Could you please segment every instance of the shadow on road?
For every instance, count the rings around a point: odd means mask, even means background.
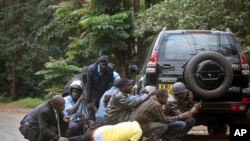
[[[227,134],[226,136],[224,135],[225,136],[221,135],[216,135],[212,136],[206,135],[188,135],[182,140],[185,141],[229,141],[229,137]]]

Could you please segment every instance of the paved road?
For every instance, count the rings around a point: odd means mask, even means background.
[[[21,134],[18,129],[19,125],[19,123],[24,116],[26,112],[24,110],[24,112],[9,110],[4,110],[0,109],[0,141],[26,141]]]
[[[199,125],[201,126],[196,126],[192,128],[192,129],[188,134],[188,135],[184,137],[183,141],[229,141],[229,130],[228,128],[227,135],[219,135],[209,136],[207,130],[206,126]]]
[[[0,106],[0,141],[26,141],[21,134],[18,129],[20,120],[23,118],[25,114],[29,112],[32,109],[19,109],[15,108],[15,109],[10,108],[12,109],[7,108],[7,109],[1,107],[1,103]],[[207,133],[206,128],[203,126],[195,126],[191,131],[183,140],[184,141],[229,141],[228,136],[208,136]]]
[[[229,141],[229,136],[210,136],[204,135],[206,136],[202,135],[188,135],[182,140],[185,141]]]

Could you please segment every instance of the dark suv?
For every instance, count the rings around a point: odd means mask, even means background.
[[[140,78],[137,84],[137,88],[138,92],[142,87],[149,85],[153,85],[159,88],[167,89],[171,96],[173,83],[177,81],[183,81],[193,93],[195,101],[202,101],[202,108],[196,118],[199,124],[207,125],[209,134],[225,134],[227,130],[227,125],[238,124],[250,124],[250,90],[248,87],[249,66],[245,56],[241,50],[236,38],[232,32],[228,31],[200,30],[178,30],[166,31],[162,30],[159,34],[150,47],[144,66],[140,74]]]

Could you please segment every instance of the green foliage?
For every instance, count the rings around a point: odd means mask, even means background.
[[[44,77],[44,78],[40,83],[39,85],[41,86],[45,86],[46,88],[46,92],[49,94],[45,97],[47,98],[50,98],[55,95],[60,94],[61,94],[61,91],[65,83],[66,85],[67,81],[69,81],[74,74],[82,72],[81,71],[81,69],[74,65],[69,65],[70,61],[62,59],[58,60],[52,59],[50,61],[45,64],[45,69],[43,70],[41,70],[35,73],[36,75],[40,75]]]
[[[77,60],[81,60],[81,62],[76,62],[82,64],[87,63],[83,60],[88,60],[85,58],[91,56],[91,54],[87,53],[84,50],[80,49],[85,47],[85,45],[81,46],[81,48],[74,46],[67,46],[72,42],[76,42],[74,41],[83,35],[82,31],[79,25],[79,20],[84,17],[87,16],[90,11],[91,4],[89,4],[77,5],[71,2],[66,2],[62,4],[60,4],[53,9],[57,10],[55,11],[54,16],[50,23],[46,25],[41,29],[38,32],[38,39],[49,47],[56,48],[57,48],[57,51],[61,51],[56,54],[52,54],[50,55],[57,59],[63,56],[64,58],[68,58],[76,61]]]
[[[12,99],[8,97],[7,98],[7,93],[4,93],[0,95],[0,103],[7,103],[12,101]]]
[[[129,39],[131,36],[131,12],[127,11],[125,12],[117,13],[113,15],[106,15],[92,16],[82,20],[80,22],[81,27],[86,31],[86,34],[81,38],[75,42],[71,42],[70,46],[80,46],[86,44],[90,47],[90,49],[86,51],[90,51],[97,54],[101,54],[101,53],[110,51],[114,49],[128,50],[128,44],[126,43],[126,39]]]
[[[37,75],[42,75],[44,76],[44,80],[40,82],[40,85],[45,85],[56,86],[64,84],[72,77],[74,73],[79,73],[81,70],[81,68],[76,67],[78,66],[70,65],[68,64],[67,60],[62,59],[58,60],[51,59],[49,63],[48,61],[45,65],[45,70],[41,70],[35,73]],[[62,83],[57,83],[60,82]]]
[[[92,2],[94,6],[93,13],[100,13],[111,14],[115,14],[117,12],[121,12],[122,10],[125,6],[123,3],[124,0],[91,0],[91,2]]]
[[[62,88],[60,87],[51,87],[49,88],[48,88],[44,91],[47,93],[45,97],[45,99],[49,99],[56,95],[62,95]]]
[[[250,10],[249,12],[250,5],[250,1],[239,1],[223,0],[219,1],[209,0],[173,0],[168,0],[156,5],[151,8],[141,12],[135,22],[135,35],[138,36],[143,37],[146,39],[151,36],[155,36],[164,26],[167,30],[176,29],[209,29],[214,28],[219,30],[223,30],[226,28],[230,28],[240,39],[241,43],[245,46],[247,46],[247,39],[245,37],[250,34],[249,26],[250,18]]]
[[[20,1],[9,1],[3,5],[4,1],[0,2],[3,7],[1,11],[4,18],[0,20],[0,43],[0,60],[2,60],[1,66],[3,66],[3,74],[7,74],[5,78],[1,79],[0,81],[4,81],[6,80],[10,83],[6,83],[0,87],[4,87],[6,92],[11,91],[15,91],[18,93],[11,93],[11,97],[15,99],[15,98],[30,95],[37,95],[42,94],[42,89],[37,86],[39,80],[34,77],[34,72],[38,71],[42,66],[43,63],[48,60],[47,52],[48,48],[41,44],[36,38],[36,34],[38,29],[49,21],[51,14],[47,7],[50,1],[48,0],[38,1],[34,0],[30,1],[26,0]],[[11,83],[16,85],[12,87],[7,85]]]
[[[46,25],[43,29],[39,31],[39,35],[48,46],[53,45],[61,45],[60,50],[64,51],[60,54],[65,58],[72,60],[78,60],[81,55],[81,61],[88,60],[87,64],[94,61],[89,59],[92,55],[94,59],[101,54],[107,54],[111,56],[115,55],[120,50],[130,52],[133,40],[132,36],[132,14],[130,10],[126,10],[124,4],[125,1],[116,0],[102,1],[97,0],[90,3],[80,5],[76,5],[70,2],[66,2],[64,5],[59,5],[54,13],[54,17],[50,24]],[[82,62],[76,62],[78,63],[85,64]]]

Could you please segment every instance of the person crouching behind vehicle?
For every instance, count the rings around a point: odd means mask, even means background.
[[[153,95],[155,91],[149,92],[147,95],[146,93],[141,95],[131,95],[133,87],[133,81],[125,78],[122,78],[118,80],[117,84],[116,84],[119,90],[114,93],[111,98],[106,109],[105,113],[104,120],[103,119],[104,124],[108,124],[108,125],[112,124],[116,124],[121,122],[128,121],[129,119],[130,114],[132,113],[133,109],[137,107],[142,103],[148,99]]]
[[[176,82],[173,86],[173,95],[168,97],[168,99],[166,104],[164,108],[164,113],[168,116],[177,116],[183,113],[188,112],[192,113],[192,116],[197,113],[199,108],[201,107],[201,103],[194,104],[190,109],[190,103],[187,103],[188,99],[188,96],[190,92],[186,87],[184,83],[180,82]],[[195,118],[191,117],[191,118],[184,120],[179,120],[168,124],[168,129],[165,135],[165,136],[167,139],[171,139],[174,137],[181,138],[185,136],[191,129],[195,124],[196,122]],[[180,130],[178,129],[182,129],[182,132],[177,135],[176,134],[176,130]]]
[[[147,117],[143,116],[139,116],[133,121],[129,121],[123,122],[113,125],[106,125],[98,128],[83,135],[69,138],[69,141],[139,141],[142,137],[144,133],[148,130],[148,123],[149,121]]]

